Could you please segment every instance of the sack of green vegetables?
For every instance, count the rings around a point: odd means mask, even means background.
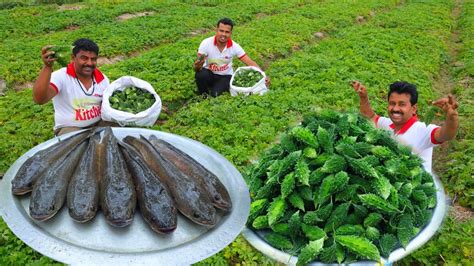
[[[265,82],[266,75],[263,71],[256,67],[250,66],[245,67],[240,67],[236,70],[231,79],[230,84],[230,93],[233,97],[240,93],[245,95],[256,94],[262,95],[268,91]]]
[[[149,83],[143,80],[130,76],[123,76],[110,84],[104,92],[102,103],[102,119],[106,121],[111,121],[117,123],[122,126],[152,126],[156,121],[160,113],[162,105],[160,97]]]

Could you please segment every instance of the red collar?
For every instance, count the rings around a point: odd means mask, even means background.
[[[403,134],[410,129],[410,128],[414,123],[418,121],[417,115],[416,114],[410,118],[402,127],[399,131],[394,134],[400,135]],[[394,130],[395,129],[395,125],[392,123],[390,126],[390,128]]]
[[[229,48],[233,45],[233,41],[229,38],[227,42],[227,43],[226,47]],[[215,35],[214,38],[214,45],[217,46],[217,40]]]
[[[97,68],[95,68],[93,74],[94,78],[98,85],[101,81],[105,80],[104,79],[104,76],[101,71]],[[75,78],[77,77],[76,74],[74,66],[74,63],[69,63],[67,66],[67,74]]]

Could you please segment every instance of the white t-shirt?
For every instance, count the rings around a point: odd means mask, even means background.
[[[55,111],[54,115],[55,123],[54,129],[65,127],[87,127],[99,121],[101,117],[101,105],[103,93],[109,84],[109,79],[96,68],[93,74],[93,85],[87,90],[76,76],[73,63],[71,63],[66,67],[62,68],[52,73],[50,84],[58,93],[53,98],[53,106]]]
[[[394,131],[394,125],[390,118],[377,116],[374,118],[376,127],[388,130],[392,133],[392,137],[400,143],[411,147],[413,153],[421,157],[424,161],[423,165],[426,170],[431,173],[432,171],[432,157],[433,147],[439,144],[434,137],[434,133],[441,127],[431,124],[427,126],[426,124],[417,120],[417,116],[415,114],[396,134]]]
[[[239,44],[229,39],[226,46],[222,52],[218,49],[216,37],[215,36],[204,39],[201,43],[198,50],[198,55],[207,54],[207,57],[203,67],[211,70],[214,74],[223,75],[233,75],[232,61],[234,57],[238,57],[239,59],[245,56],[246,54],[245,52]]]

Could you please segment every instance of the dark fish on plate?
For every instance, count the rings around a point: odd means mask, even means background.
[[[175,230],[177,225],[177,211],[173,201],[165,186],[161,182],[153,171],[149,168],[135,149],[126,143],[119,143],[122,152],[126,161],[134,182],[137,195],[138,206],[142,215],[152,230],[158,233],[169,233]]]
[[[113,226],[118,227],[123,227],[131,224],[135,210],[136,204],[136,194],[132,178],[128,170],[122,154],[121,153],[118,146],[117,141],[110,127],[105,130],[104,139],[106,153],[105,160],[105,166],[103,175],[99,182],[100,186],[100,205],[108,223]]]
[[[34,184],[45,171],[49,167],[60,158],[75,148],[79,144],[91,135],[91,129],[83,131],[66,139],[62,140],[47,148],[38,152],[34,155],[26,160],[22,165],[11,182],[12,186],[12,193],[15,195],[22,195],[31,192]]]
[[[94,171],[93,172],[93,176],[99,186],[99,198],[98,207],[100,210],[100,183],[105,171],[106,164],[105,160],[106,156],[105,143],[105,138],[100,143],[100,138],[94,138],[95,144],[95,149],[93,153],[93,161],[94,165],[93,167]]]
[[[98,209],[99,199],[99,185],[95,175],[98,170],[95,161],[98,159],[96,155],[96,147],[100,141],[100,134],[96,134],[89,139],[89,144],[73,174],[68,186],[67,195],[67,204],[70,216],[74,220],[81,223],[86,222],[94,218]]]
[[[76,148],[62,158],[51,164],[45,174],[38,179],[33,188],[29,206],[30,216],[34,219],[40,221],[44,221],[52,217],[60,210],[64,203],[66,196],[68,184],[74,170],[77,164],[88,145],[88,141],[84,141]]]
[[[184,175],[173,165],[159,154],[157,152],[155,148],[145,139],[141,139],[131,136],[124,137],[124,142],[131,145],[138,150],[149,167],[156,172],[158,177],[168,188],[172,196],[178,210],[185,216],[195,223],[211,227],[217,223],[216,212],[208,195],[196,181]]]
[[[151,135],[149,140],[154,146],[159,154],[169,161],[183,173],[199,181],[203,188],[209,192],[212,202],[215,207],[225,211],[230,211],[232,205],[230,197],[228,192],[224,185],[220,182],[219,178],[186,153],[177,148],[165,140],[159,139],[154,135]]]
[[[105,155],[106,157],[105,148],[105,138],[101,142],[100,138],[94,138],[95,143],[95,147],[94,154],[93,154],[95,166],[94,166],[97,170],[95,174],[97,181],[100,181],[100,179],[103,174],[105,166]]]

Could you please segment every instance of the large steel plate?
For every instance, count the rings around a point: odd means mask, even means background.
[[[437,203],[434,210],[432,218],[428,224],[418,233],[416,237],[411,240],[406,249],[399,248],[391,252],[388,258],[381,258],[382,265],[389,265],[405,257],[426,243],[437,231],[440,227],[443,221],[447,211],[447,199],[441,182],[437,176],[433,174],[435,186],[437,190]],[[298,258],[273,247],[264,240],[264,236],[269,231],[261,230],[257,230],[255,231],[247,227],[245,227],[242,232],[243,237],[254,247],[261,252],[274,260],[290,265],[296,265]],[[349,264],[352,265],[381,265],[372,261],[360,261]],[[308,265],[328,265],[320,262],[313,262]],[[339,264],[330,264],[334,266]]]
[[[210,229],[193,223],[183,216],[178,214],[178,227],[172,234],[163,235],[153,232],[143,220],[138,210],[131,225],[125,228],[116,228],[107,224],[103,215],[100,211],[92,221],[84,224],[74,222],[69,216],[67,208],[63,207],[52,219],[44,222],[37,222],[29,217],[29,195],[20,197],[11,194],[11,180],[25,160],[37,152],[57,142],[58,138],[51,139],[31,149],[17,160],[10,168],[0,182],[0,213],[12,232],[30,247],[46,256],[67,264],[82,265],[178,265],[191,264],[202,260],[216,253],[225,247],[235,239],[244,227],[248,216],[250,205],[250,198],[247,186],[241,175],[233,165],[217,152],[202,143],[177,135],[153,130],[136,128],[113,128],[115,136],[120,139],[128,135],[139,136],[139,134],[146,136],[154,135],[169,142],[185,152],[219,177],[229,192],[233,205],[231,212],[225,216],[218,210],[220,220],[214,228]],[[70,133],[61,137],[67,137],[76,133]]]

